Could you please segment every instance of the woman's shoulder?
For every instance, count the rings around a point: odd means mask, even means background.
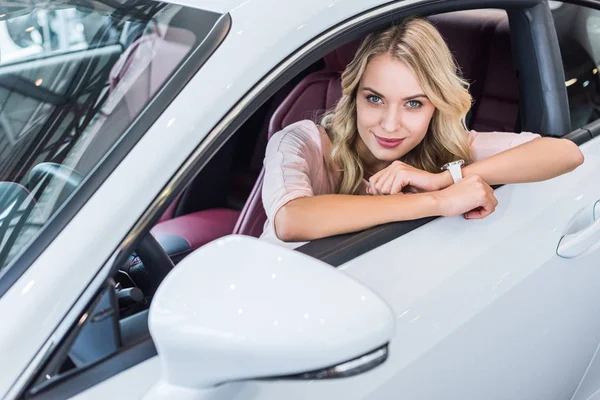
[[[302,120],[289,125],[274,134],[269,141],[267,147],[267,151],[281,151],[298,153],[307,152],[314,152],[323,153],[324,149],[328,147],[329,143],[329,139],[324,129],[313,122],[309,120]]]

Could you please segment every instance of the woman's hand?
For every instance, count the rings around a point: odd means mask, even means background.
[[[495,197],[493,189],[479,176],[471,176],[461,180],[454,184],[440,191],[433,193],[439,203],[441,216],[455,216],[464,214],[466,219],[482,219],[494,212],[498,202]]]
[[[428,192],[440,190],[446,187],[452,183],[452,179],[448,171],[441,173],[432,173],[418,169],[400,161],[394,161],[387,167],[372,176],[369,180],[368,194],[377,195],[397,194],[405,190],[412,192]]]

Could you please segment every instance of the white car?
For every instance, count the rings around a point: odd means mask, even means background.
[[[7,399],[318,399],[600,399],[600,148],[600,1],[491,0],[303,0],[179,0],[167,1],[51,0],[43,2],[0,0],[0,22],[33,12],[72,8],[100,24],[86,24],[87,50],[44,53],[0,64],[0,397]],[[497,211],[485,219],[435,218],[384,225],[366,231],[314,241],[294,250],[258,240],[265,218],[260,197],[264,151],[268,136],[288,124],[318,116],[340,98],[339,77],[362,36],[413,15],[426,16],[439,27],[471,87],[474,100],[467,127],[481,131],[530,131],[574,140],[585,155],[585,163],[573,172],[545,182],[496,187]],[[63,40],[59,28],[47,36]]]

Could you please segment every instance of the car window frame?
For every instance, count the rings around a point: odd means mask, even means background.
[[[186,18],[192,18],[196,21],[193,26],[201,26],[203,20],[212,27],[207,36],[196,45],[194,50],[189,53],[169,78],[163,84],[161,88],[145,106],[133,122],[121,136],[101,162],[83,181],[75,192],[60,208],[39,231],[34,239],[7,265],[0,272],[0,298],[10,289],[81,209],[116,168],[180,92],[220,45],[229,32],[232,23],[230,15],[190,7],[182,6],[187,11]]]
[[[424,15],[469,9],[496,8],[523,11],[543,4],[543,0],[480,0],[476,3],[469,0],[458,0],[450,4],[436,0],[424,0],[417,3],[405,4],[401,0],[381,5],[326,30],[292,53],[270,71],[247,93],[225,115],[201,142],[192,154],[173,176],[149,206],[98,274],[96,287],[89,286],[84,293],[92,293],[87,297],[83,295],[82,299],[93,297],[99,286],[117,272],[118,268],[131,254],[139,242],[151,229],[171,203],[185,187],[254,112],[289,81],[306,68],[320,59],[326,54],[343,44],[362,37],[368,32],[388,26],[390,21],[413,15]],[[401,236],[435,219],[433,217],[384,225],[360,232],[312,241],[297,250],[334,266],[338,266],[369,251]],[[58,394],[75,395],[139,363],[157,355],[152,339],[149,337],[88,368],[83,371],[43,392],[39,396]],[[521,114],[525,128],[539,122]],[[133,354],[136,362],[126,361]],[[563,106],[560,101],[555,104],[555,108]],[[564,108],[560,112],[564,124]],[[525,12],[524,19],[532,17]],[[83,309],[85,304],[75,304]],[[115,368],[107,370],[108,364]],[[588,136],[582,135],[583,141]],[[566,118],[568,122],[568,106]]]

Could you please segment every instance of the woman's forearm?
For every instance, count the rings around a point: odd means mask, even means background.
[[[463,170],[463,176],[479,175],[490,185],[532,182],[543,181],[571,171],[583,163],[584,159],[583,155],[576,144],[566,139],[544,138],[539,138],[523,144],[467,166]],[[449,184],[453,183],[447,172],[447,176],[450,180]]]
[[[338,234],[360,231],[374,226],[390,222],[416,219],[440,214],[439,203],[434,195],[429,193],[406,195],[402,194],[386,196],[344,195],[339,194],[305,197],[292,200],[279,210],[274,219],[276,234],[282,241],[304,241],[313,240]]]

